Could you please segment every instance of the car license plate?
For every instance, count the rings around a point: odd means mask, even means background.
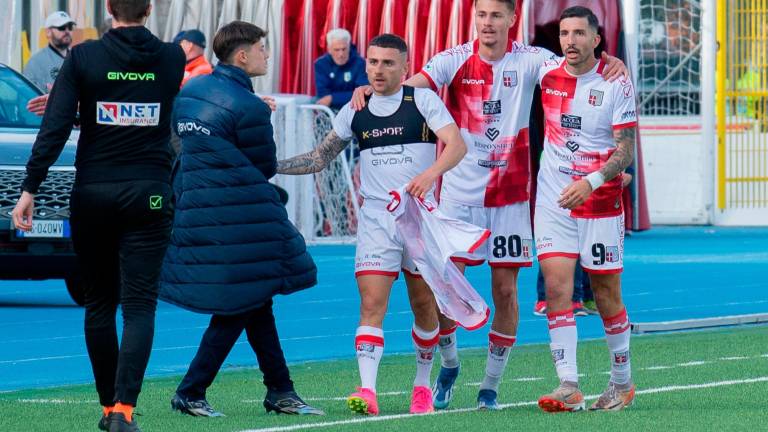
[[[15,237],[20,238],[71,238],[69,220],[33,220],[32,225],[32,229],[29,233],[15,228]]]

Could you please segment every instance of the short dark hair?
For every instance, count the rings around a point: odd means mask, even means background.
[[[516,6],[516,0],[495,0],[499,2],[506,4],[508,8],[511,12],[515,12]],[[474,0],[474,4],[476,5],[478,0]]]
[[[408,48],[406,43],[404,39],[399,36],[394,34],[387,34],[382,34],[375,37],[369,42],[369,47],[376,46],[376,47],[397,49],[400,53],[407,54],[408,52]]]
[[[588,24],[595,32],[599,32],[599,24],[598,19],[591,9],[581,6],[574,6],[566,9],[561,13],[560,18],[561,21],[567,18],[587,18]]]
[[[151,0],[108,0],[114,19],[121,22],[136,23],[141,22],[146,16],[147,9],[150,6]]]
[[[247,22],[241,21],[234,21],[220,28],[214,37],[213,44],[213,51],[220,62],[229,63],[232,55],[237,49],[244,45],[251,45],[256,43],[266,36],[267,32],[257,26]]]

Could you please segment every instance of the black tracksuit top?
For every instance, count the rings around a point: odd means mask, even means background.
[[[185,56],[180,46],[162,42],[143,26],[112,28],[101,40],[85,42],[73,48],[70,55],[65,61],[50,94],[42,124],[27,165],[27,176],[22,185],[24,191],[35,193],[47,175],[48,169],[58,158],[71,132],[79,109],[81,130],[76,153],[76,183],[115,182],[130,180],[152,180],[169,182],[173,153],[169,144],[171,115],[174,100],[184,74]]]

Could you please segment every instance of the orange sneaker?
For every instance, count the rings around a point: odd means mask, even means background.
[[[416,386],[413,390],[410,411],[411,414],[423,414],[433,412],[434,410],[432,398],[432,392],[430,388],[422,386]]]
[[[351,411],[361,414],[374,415],[378,415],[379,411],[375,392],[367,388],[358,387],[356,392],[352,393],[347,399],[347,405]]]
[[[550,412],[561,412],[580,411],[585,409],[585,403],[583,393],[578,389],[578,384],[565,381],[550,393],[542,396],[538,401],[538,405],[543,411]]]
[[[635,394],[635,385],[632,383],[624,386],[620,386],[614,383],[609,382],[607,389],[603,392],[596,402],[588,409],[591,411],[618,411],[632,404]]]

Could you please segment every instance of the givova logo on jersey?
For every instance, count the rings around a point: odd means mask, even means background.
[[[159,124],[161,103],[137,103],[115,102],[97,102],[97,124],[116,126],[138,126],[142,127],[151,126],[156,126]]]

